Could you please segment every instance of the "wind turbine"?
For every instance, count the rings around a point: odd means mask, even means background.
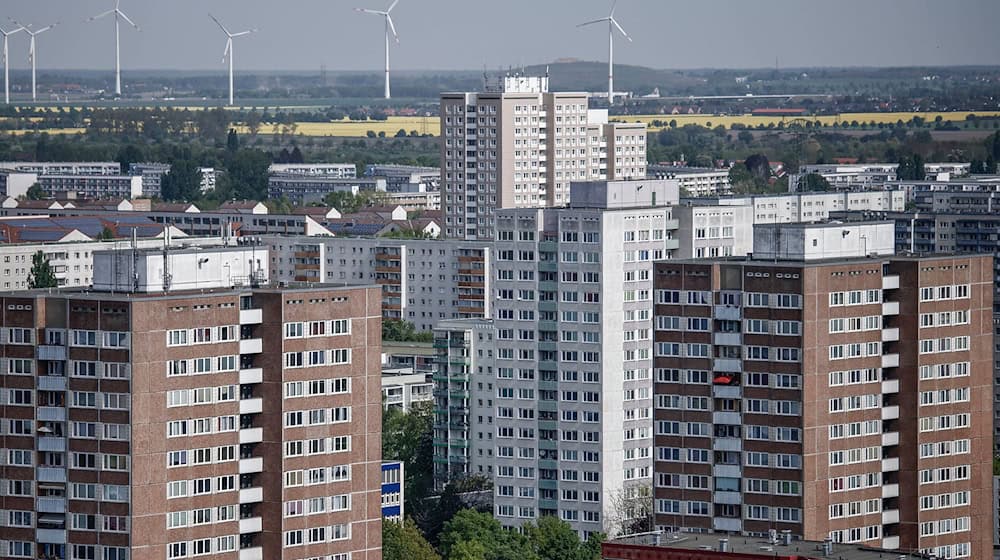
[[[5,104],[10,104],[9,83],[9,60],[8,37],[20,31],[24,30],[24,28],[20,26],[10,31],[6,31],[0,29],[3,38],[2,55],[2,62],[4,66],[4,82]]]
[[[394,0],[390,6],[384,11],[380,11],[361,8],[354,8],[359,12],[382,16],[385,18],[385,78],[384,95],[385,99],[390,99],[390,65],[389,61],[390,49],[390,31],[396,42],[399,43],[399,38],[394,26],[390,13],[394,7],[398,4],[399,0]]]
[[[227,36],[227,41],[222,60],[225,62],[228,56],[229,68],[229,106],[234,106],[234,55],[233,38],[248,35],[257,31],[257,29],[252,29],[236,33],[232,33],[215,17],[210,14],[209,15]]]
[[[609,29],[609,70],[608,97],[609,105],[612,105],[614,100],[613,79],[613,57],[614,31],[616,27],[627,40],[632,43],[632,39],[614,18],[615,9],[618,2],[615,0],[610,11],[609,16],[580,24],[576,27],[581,27],[607,21]]]
[[[115,8],[91,17],[86,21],[93,21],[114,14],[115,28],[115,95],[121,97],[121,79],[119,27],[119,20],[123,19],[137,30],[141,29],[120,9],[120,0],[116,0]]]
[[[58,23],[52,24],[34,31],[30,30],[30,25],[23,25],[15,20],[11,20],[30,36],[29,59],[31,66],[32,98],[32,101],[36,101],[36,36],[55,27]]]

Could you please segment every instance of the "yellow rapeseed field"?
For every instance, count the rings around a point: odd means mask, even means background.
[[[418,135],[429,134],[436,136],[440,133],[440,122],[439,117],[403,117],[391,116],[385,121],[357,121],[345,120],[322,123],[312,122],[297,122],[294,133],[309,136],[365,137],[370,130],[376,134],[382,132],[388,137],[394,136],[401,128],[408,134],[415,130]],[[259,134],[271,134],[275,132],[281,132],[283,126],[265,123],[259,129]],[[237,127],[238,132],[243,133],[247,132],[246,126]]]

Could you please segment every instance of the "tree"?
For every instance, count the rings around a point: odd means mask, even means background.
[[[122,174],[129,173],[130,164],[142,162],[145,158],[142,150],[137,146],[133,144],[128,144],[119,149],[116,160],[119,163]]]
[[[737,136],[739,140],[743,143],[748,145],[753,142],[753,133],[749,131],[745,130],[741,130]]]
[[[52,269],[48,258],[43,251],[39,250],[32,257],[32,266],[29,274],[28,285],[29,289],[48,288],[58,287],[58,281]]]
[[[504,529],[499,522],[489,513],[479,512],[470,509],[466,509],[458,512],[444,524],[439,549],[446,560],[468,559],[483,560],[540,560],[533,550],[526,535]],[[477,543],[473,545],[462,545],[458,543]]]
[[[27,190],[24,196],[29,200],[40,200],[45,199],[48,195],[43,189],[40,184],[36,182],[31,185]]]
[[[228,132],[227,139],[227,148],[230,152],[234,152],[239,149],[240,141],[235,128],[230,128]]]
[[[302,152],[298,146],[293,146],[293,148],[289,155],[289,159],[288,163],[304,163],[305,159]]]
[[[651,485],[637,485],[620,488],[610,499],[614,518],[612,522],[615,532],[620,535],[626,535],[649,532],[653,530],[652,520],[653,516],[653,494]]]
[[[803,177],[800,190],[807,192],[825,192],[831,190],[831,186],[827,179],[816,173],[808,173]]]
[[[762,154],[753,154],[746,159],[744,163],[747,170],[753,177],[757,181],[767,182],[771,175],[770,165],[767,157]]]
[[[539,559],[548,560],[600,560],[599,546],[596,551],[591,542],[581,542],[577,533],[568,523],[553,516],[542,516],[536,525],[527,525],[525,529],[532,548]],[[650,490],[650,505],[652,504],[652,494]],[[650,514],[653,512],[650,506]]]
[[[433,333],[425,332],[418,332],[414,324],[408,321],[400,319],[384,319],[382,325],[383,341],[411,342],[433,342]]]
[[[396,460],[404,462],[404,490],[408,503],[420,502],[429,494],[433,486],[433,408],[431,403],[420,403],[412,406],[408,413],[392,406],[385,410],[382,417],[382,455],[384,460]]]
[[[440,560],[441,558],[423,536],[411,519],[407,519],[402,523],[384,520],[382,524],[382,554],[384,560]]]
[[[170,170],[161,177],[161,198],[168,201],[177,201],[190,202],[199,198],[201,194],[201,173],[197,165],[188,158],[172,161]]]
[[[432,496],[420,501],[414,501],[408,496],[408,509],[414,517],[418,525],[432,542],[439,541],[445,524],[460,511],[467,509],[490,514],[493,510],[493,485],[491,479],[480,474],[451,479],[438,496]]]
[[[260,150],[243,148],[230,155],[225,163],[226,172],[223,176],[226,187],[223,191],[228,197],[249,200],[262,200],[266,199],[271,158],[269,154]]]
[[[104,226],[101,231],[97,238],[98,239],[104,241],[113,240],[115,237],[113,230],[107,226]]]

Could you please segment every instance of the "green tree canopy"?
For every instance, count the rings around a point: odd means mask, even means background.
[[[425,331],[417,331],[415,325],[408,321],[401,319],[384,319],[382,323],[382,338],[386,341],[409,342],[433,342],[433,333]]]
[[[429,543],[425,539],[411,519],[407,519],[402,523],[384,520],[382,524],[382,554],[384,560],[440,560],[441,558]]]
[[[172,161],[170,171],[162,176],[161,183],[161,198],[167,201],[174,201],[191,202],[201,197],[201,174],[197,165],[191,159],[181,159]]]
[[[830,190],[831,186],[827,179],[816,173],[807,173],[802,179],[802,191],[811,192],[825,192]]]
[[[462,559],[487,560],[541,560],[532,548],[526,535],[505,529],[491,514],[467,509],[457,512],[445,525],[441,537],[440,548],[443,558],[450,560]],[[461,545],[459,543],[476,543]],[[482,554],[477,556],[469,554]]]
[[[45,199],[48,195],[44,190],[39,183],[35,182],[27,190],[24,196],[29,200],[40,200]]]
[[[32,257],[32,266],[29,274],[28,285],[29,289],[46,288],[58,287],[58,281],[50,264],[49,260],[42,250],[38,250]]]
[[[581,542],[577,533],[569,524],[553,516],[543,516],[538,521],[538,525],[526,525],[525,531],[533,549],[538,558],[545,560],[600,560],[599,540],[593,541]]]

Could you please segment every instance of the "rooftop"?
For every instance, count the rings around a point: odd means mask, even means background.
[[[886,558],[901,559],[926,559],[930,557],[917,553],[908,553],[863,546],[855,544],[832,543],[832,554],[825,555],[823,549],[824,543],[815,541],[792,540],[788,546],[781,543],[781,539],[777,538],[772,541],[762,537],[747,537],[707,533],[648,533],[609,541],[604,545],[612,550],[616,546],[633,547],[652,553],[641,557],[654,560],[656,549],[669,549],[715,551],[720,560],[729,555],[719,552],[720,541],[725,539],[730,555],[741,555],[739,560],[771,559],[775,558],[802,559],[871,560]],[[609,555],[606,547],[602,555],[606,558],[619,558],[625,555]]]
[[[214,288],[183,290],[173,290],[168,293],[122,292],[97,291],[89,288],[60,288],[8,291],[6,297],[62,296],[74,299],[99,300],[105,301],[110,300],[131,301],[165,299],[181,299],[196,296],[206,296],[245,293],[251,291],[269,293],[310,292],[329,290],[350,290],[362,288],[376,288],[376,285],[337,283],[288,282],[270,282],[253,287],[247,285],[222,288]]]

